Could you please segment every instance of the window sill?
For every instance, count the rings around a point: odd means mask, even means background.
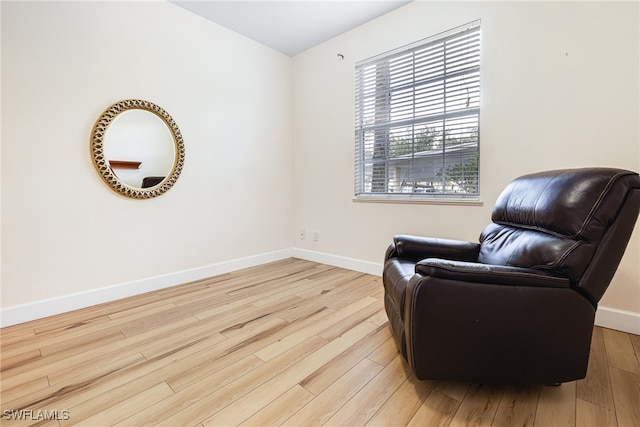
[[[352,201],[359,203],[385,203],[408,204],[419,204],[442,205],[476,206],[483,206],[483,201],[479,198],[436,198],[392,196],[361,196],[357,197],[353,197]]]

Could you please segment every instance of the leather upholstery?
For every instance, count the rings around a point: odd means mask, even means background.
[[[386,252],[383,279],[386,309],[396,344],[419,379],[464,380],[509,383],[555,383],[584,378],[587,368],[591,336],[597,304],[610,282],[622,257],[640,210],[640,178],[637,173],[611,168],[586,168],[549,171],[523,176],[510,183],[498,198],[492,213],[492,222],[481,232],[479,243],[403,235],[396,236]]]

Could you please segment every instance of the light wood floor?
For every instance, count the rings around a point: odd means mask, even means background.
[[[138,426],[153,425],[184,426],[234,425],[429,426],[640,426],[640,336],[595,327],[588,378],[559,386],[503,387],[469,383],[415,380],[396,351],[383,308],[381,278],[296,259],[291,259],[2,329],[1,425],[39,425]],[[19,415],[30,421],[15,421]]]

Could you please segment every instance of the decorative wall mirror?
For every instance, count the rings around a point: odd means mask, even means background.
[[[102,178],[113,190],[124,196],[139,199],[151,198],[161,195],[173,186],[180,174],[184,163],[185,151],[181,133],[173,118],[162,108],[150,102],[142,100],[128,99],[112,105],[100,116],[93,129],[91,140],[91,150],[95,167]]]

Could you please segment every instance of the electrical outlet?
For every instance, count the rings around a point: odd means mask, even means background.
[[[313,240],[317,242],[318,240],[319,242],[320,237],[320,233],[318,231],[314,231],[313,236]]]
[[[303,229],[302,228],[299,232],[299,238],[302,240],[304,240],[306,236],[305,230]]]

